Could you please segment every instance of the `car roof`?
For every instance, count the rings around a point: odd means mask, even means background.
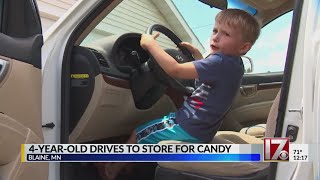
[[[285,13],[290,11],[293,10],[295,2],[294,0],[240,0],[243,2],[257,10],[257,12],[255,15],[256,18],[260,21],[263,26],[267,24],[273,20],[274,19]]]

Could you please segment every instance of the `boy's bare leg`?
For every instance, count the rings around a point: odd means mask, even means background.
[[[117,162],[115,163],[106,163],[105,166],[105,175],[108,180],[114,180],[123,168],[129,164],[126,162]],[[136,135],[135,131],[133,131],[130,137],[127,141],[126,144],[137,144]]]

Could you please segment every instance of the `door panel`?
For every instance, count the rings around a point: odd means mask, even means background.
[[[269,74],[257,74],[245,75],[243,79],[242,84],[238,93],[229,112],[226,114],[221,130],[225,130],[240,131],[244,127],[252,126],[257,124],[266,123],[267,118],[274,99],[281,87],[282,73],[271,73]]]
[[[36,143],[44,143],[43,139],[41,115],[41,48],[43,44],[43,40],[37,7],[34,0],[1,0],[2,6],[0,12],[2,17],[1,21],[0,38],[0,119],[0,180],[19,180],[48,179],[48,163],[21,163],[20,150],[21,144]]]
[[[0,56],[0,60],[7,66],[2,66],[5,70],[2,74],[2,79],[0,83],[0,133],[0,142],[1,146],[0,155],[0,175],[5,179],[34,179],[33,175],[36,173],[38,177],[43,177],[40,179],[46,179],[48,175],[48,163],[20,163],[20,145],[24,143],[43,143],[43,136],[41,126],[41,70],[30,64]]]
[[[276,83],[280,83],[282,82],[283,72],[277,72],[275,73],[268,73],[250,74],[245,74],[242,81],[242,85],[259,85]]]
[[[6,60],[9,65],[7,72],[4,76],[4,78],[0,84],[0,109],[2,113],[16,120],[23,125],[35,132],[37,136],[41,137],[43,139],[42,135],[41,122],[41,95],[41,75],[41,69],[36,68],[32,65],[19,61],[0,56],[0,60]]]

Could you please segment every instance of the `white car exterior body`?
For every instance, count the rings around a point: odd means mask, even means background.
[[[301,16],[300,27],[293,69],[286,113],[284,123],[282,136],[284,137],[286,133],[286,128],[288,124],[295,125],[300,129],[298,138],[295,143],[310,144],[316,144],[319,151],[320,107],[320,63],[318,63],[320,59],[320,1],[316,0],[304,0],[303,11]],[[60,129],[61,109],[61,80],[62,66],[64,53],[66,45],[71,34],[78,24],[101,0],[78,0],[76,4],[61,18],[44,34],[44,45],[42,49],[42,118],[43,124],[52,122],[57,126],[53,129],[44,129],[44,135],[45,143],[51,144],[60,143]],[[313,159],[313,163],[278,163],[277,175],[277,179],[319,179],[319,160],[319,152],[317,152],[317,157]],[[50,163],[49,168],[49,180],[56,180],[60,179],[60,174],[59,163]],[[300,113],[288,112],[289,109],[303,109],[302,116]],[[117,5],[121,1],[115,0],[112,4]]]
[[[293,108],[291,109],[297,108],[302,110],[302,119],[300,113],[287,113],[285,117],[285,123],[297,124],[302,130],[297,143],[306,144],[313,144],[317,147],[313,149],[313,153],[315,156],[312,163],[298,163],[294,166],[295,170],[291,176],[294,179],[320,179],[319,162],[320,162],[319,149],[320,109],[320,66],[319,62],[320,58],[320,32],[319,34],[320,24],[319,18],[320,16],[320,1],[304,1],[303,11],[301,17],[300,27],[296,51],[290,90],[288,101],[288,109]],[[287,169],[286,165],[281,163],[277,171],[277,178],[282,179],[286,173],[280,169]],[[282,135],[286,135],[284,131]]]
[[[97,0],[79,0],[72,8],[49,29],[44,36],[44,45],[42,48],[43,74],[42,79],[43,83],[42,90],[42,117],[43,123],[53,122],[57,127],[53,129],[44,129],[44,135],[45,143],[53,144],[56,143],[60,143],[60,137],[61,127],[60,123],[61,115],[61,77],[63,57],[65,49],[68,39],[80,20],[86,16],[88,12],[100,2]],[[59,163],[49,163],[49,180],[56,180],[60,179],[60,174]]]

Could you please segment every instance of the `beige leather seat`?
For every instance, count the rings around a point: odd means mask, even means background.
[[[190,179],[198,179],[196,177],[203,177],[206,179],[210,179],[230,177],[229,179],[241,179],[241,177],[246,177],[246,179],[262,179],[266,178],[268,171],[269,163],[253,163],[249,162],[233,163],[197,163],[199,162],[191,163],[180,163],[158,162],[159,166],[156,172],[156,179],[162,179],[169,178],[171,172],[171,176],[175,176],[174,179],[182,179],[186,178],[187,174],[195,178]],[[217,144],[228,144],[232,143],[237,144],[262,144],[264,140],[240,132],[224,131],[219,131],[210,143]],[[280,90],[274,101],[269,113],[267,121],[266,128],[265,137],[274,137],[274,134],[276,125],[276,121],[278,113],[278,107],[280,96]],[[160,142],[163,143],[182,143],[184,142],[172,141],[167,142]],[[184,178],[180,178],[180,176],[185,176]],[[169,173],[169,176],[165,175]]]
[[[260,124],[253,126],[244,128],[240,130],[240,132],[245,134],[257,137],[274,137],[275,130],[276,126],[276,121],[278,114],[278,108],[280,97],[280,95],[281,89],[280,89],[272,105],[267,119],[267,123],[265,124]]]
[[[242,128],[240,131],[240,133],[242,133],[252,136],[259,138],[263,138],[265,135],[266,128],[266,124],[258,124],[253,126]]]
[[[34,133],[28,128],[27,128],[20,123],[13,119],[3,114],[0,114],[0,149],[0,180],[24,180],[43,179],[47,179],[48,169],[48,163],[21,163],[21,144],[30,144],[43,143],[43,140],[41,139]]]

